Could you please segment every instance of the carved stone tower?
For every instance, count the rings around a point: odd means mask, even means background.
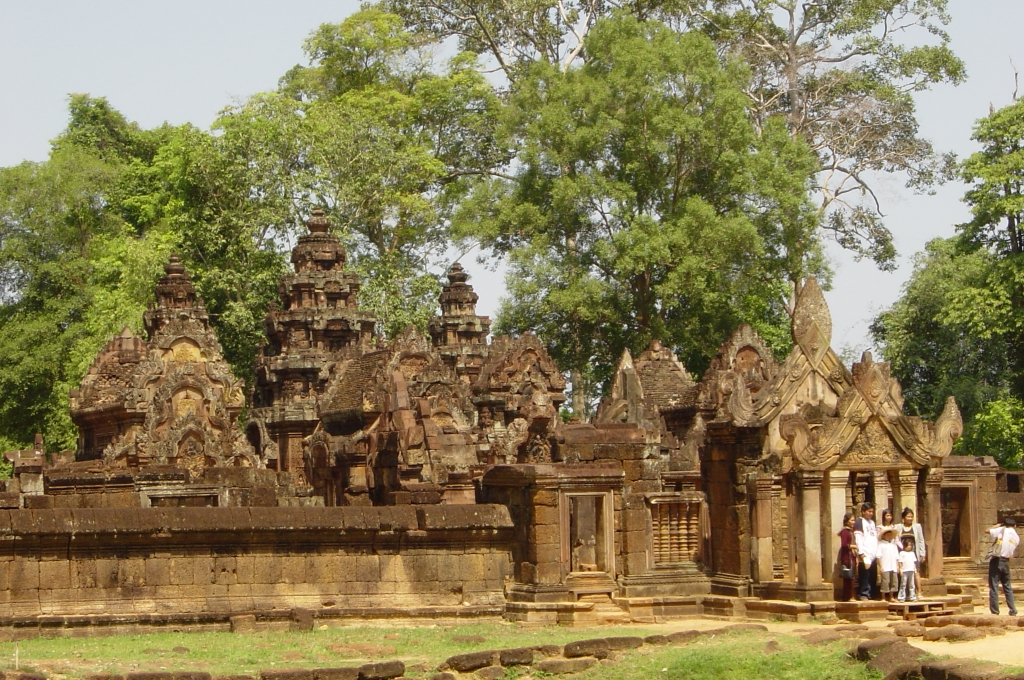
[[[440,297],[441,316],[433,318],[428,328],[434,345],[438,348],[443,360],[464,382],[472,383],[480,373],[488,355],[487,339],[491,323],[489,317],[476,315],[476,304],[479,297],[467,282],[468,276],[461,265],[456,262],[450,268],[447,274],[449,283],[443,287]]]
[[[257,357],[253,420],[247,425],[246,434],[258,453],[266,458],[269,467],[291,472],[297,484],[306,484],[301,440],[314,432],[319,421],[316,408],[317,398],[323,394],[331,368],[340,360],[360,355],[373,339],[375,323],[374,314],[357,309],[358,275],[344,271],[346,253],[338,238],[328,232],[330,224],[321,209],[315,209],[307,223],[309,233],[299,238],[291,259],[296,273],[282,277],[279,287],[280,306],[273,304],[263,322],[267,340],[263,355]]]
[[[233,376],[225,360],[206,311],[188,275],[177,256],[172,256],[156,288],[156,304],[143,314],[147,340],[136,337],[127,327],[109,342],[97,356],[78,389],[71,390],[71,416],[79,430],[78,460],[102,460],[105,465],[124,467],[155,465],[174,465],[187,469],[194,480],[208,467],[259,465],[235,424],[245,404],[242,383]]]

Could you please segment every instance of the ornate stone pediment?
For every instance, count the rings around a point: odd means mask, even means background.
[[[806,413],[813,409],[805,408],[800,412],[781,415],[779,419],[779,433],[791,452],[795,469],[820,470],[837,466],[841,469],[889,469],[935,465],[950,452],[953,444],[962,432],[962,421],[954,400],[951,396],[942,414],[934,425],[902,415],[902,396],[897,382],[890,376],[888,363],[875,363],[869,351],[865,352],[862,360],[853,365],[853,386],[842,394],[832,414],[822,417],[818,423]]]
[[[474,394],[478,396],[477,401],[503,402],[505,413],[517,413],[528,420],[543,417],[550,419],[556,417],[558,408],[565,399],[564,392],[566,382],[561,372],[537,337],[531,334],[525,334],[507,344],[496,342],[491,353],[492,361],[485,366],[473,387]]]
[[[758,414],[778,405],[776,398],[767,394],[766,388],[778,376],[780,369],[772,353],[763,340],[752,327],[742,323],[722,345],[700,383],[696,398],[696,405],[701,411],[714,413],[714,420],[741,423],[756,422],[759,418]]]

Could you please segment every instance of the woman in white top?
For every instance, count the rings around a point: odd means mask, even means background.
[[[915,513],[911,508],[905,507],[901,514],[902,523],[897,528],[899,531],[899,541],[901,544],[908,538],[913,541],[914,550],[917,560],[917,564],[914,575],[917,595],[921,593],[920,572],[926,557],[926,548],[922,526],[915,522]]]

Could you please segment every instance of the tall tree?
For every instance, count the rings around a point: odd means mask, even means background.
[[[814,161],[803,144],[789,136],[781,120],[766,121],[759,136],[751,121],[743,89],[747,72],[738,62],[721,63],[710,40],[698,33],[678,34],[657,21],[642,22],[622,13],[598,22],[587,37],[587,62],[565,72],[556,65],[537,63],[519,83],[510,101],[508,127],[522,146],[512,175],[482,183],[463,209],[460,231],[510,259],[509,295],[499,323],[500,331],[537,331],[578,383],[587,381],[594,365],[607,372],[625,347],[637,351],[657,337],[679,351],[692,370],[705,366],[723,337],[741,320],[752,321],[776,339],[785,317],[782,300],[788,274],[801,275],[819,268],[814,215],[805,196]]]
[[[166,234],[134,219],[140,212],[130,199],[140,182],[139,173],[170,130],[165,128],[145,132],[127,121],[103,99],[74,94],[71,99],[69,126],[55,141],[48,161],[0,169],[0,356],[6,357],[0,368],[0,450],[29,445],[35,432],[41,431],[50,450],[74,447],[76,436],[68,414],[68,390],[77,385],[102,345],[125,325],[139,327],[157,269],[171,246]]]
[[[817,155],[819,173],[815,191],[822,226],[844,247],[876,261],[884,270],[893,268],[895,255],[891,234],[883,220],[884,207],[873,189],[873,177],[879,173],[903,176],[911,188],[926,189],[938,179],[947,159],[938,157],[928,142],[919,135],[913,94],[940,83],[958,84],[966,77],[963,62],[952,53],[944,26],[949,20],[946,0],[835,0],[809,3],[798,0],[630,0],[619,2],[528,0],[494,3],[459,0],[385,0],[385,4],[419,33],[441,39],[456,37],[462,47],[490,57],[513,89],[534,62],[542,61],[568,68],[574,61],[592,58],[585,37],[596,21],[619,8],[641,19],[658,18],[680,31],[701,30],[713,39],[722,54],[739,55],[749,63],[753,74],[745,86],[755,120],[761,123],[774,116],[783,116],[792,135],[802,137]]]
[[[939,411],[939,399],[951,392],[965,406],[965,435],[958,449],[975,455],[995,455],[1008,464],[1019,465],[1019,452],[1024,449],[1024,430],[1008,425],[1024,408],[1024,261],[1021,251],[1020,221],[1024,211],[1021,187],[1024,182],[1024,104],[1018,102],[994,112],[976,124],[972,138],[983,147],[959,165],[961,177],[969,186],[963,200],[971,207],[972,220],[958,226],[958,236],[951,240],[931,242],[897,304],[877,319],[873,331],[904,387],[910,408],[931,416]]]

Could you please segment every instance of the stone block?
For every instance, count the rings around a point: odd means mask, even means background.
[[[145,561],[145,581],[148,586],[163,586],[171,584],[171,578],[170,559],[162,558],[150,558]]]
[[[896,625],[891,631],[897,636],[905,638],[914,637],[922,637],[925,631],[924,627],[918,624],[912,623]]]
[[[582,658],[562,659],[546,659],[539,662],[533,667],[537,670],[544,673],[557,674],[561,674],[576,673],[584,671],[592,667],[598,663],[597,659],[593,658],[581,657]]]
[[[951,642],[958,641],[968,641],[982,639],[986,636],[984,631],[976,628],[967,627],[959,624],[955,624],[936,628],[927,629],[922,637],[924,641],[930,641],[947,640]]]
[[[534,652],[532,648],[515,648],[513,649],[504,649],[499,651],[499,661],[502,666],[506,666],[529,665],[533,663],[534,657]]]
[[[538,506],[533,509],[533,517],[535,525],[543,525],[547,524],[556,525],[560,522],[560,514],[557,507],[545,506]]]
[[[649,635],[643,638],[644,643],[650,645],[666,645],[670,643],[668,636],[664,635],[656,634],[654,635]]]
[[[921,658],[928,656],[926,652],[905,642],[900,642],[889,645],[879,652],[867,665],[868,669],[887,675],[899,669],[919,669]]]
[[[639,637],[610,637],[605,639],[610,651],[620,651],[639,648],[643,645],[643,638]],[[670,634],[668,638],[675,643]]]
[[[267,670],[265,669],[260,671],[260,676],[261,680],[314,680],[314,674],[312,670],[308,669],[273,669]]]
[[[768,632],[768,627],[762,624],[746,623],[740,623],[738,624],[734,624],[728,625],[722,628],[723,631],[755,631]]]
[[[684,631],[680,631],[672,633],[666,636],[670,643],[677,644],[689,642],[703,635],[704,633],[698,630],[688,630]]]
[[[495,665],[500,665],[499,653],[493,650],[487,650],[457,655],[448,658],[445,663],[449,668],[460,673],[468,673],[484,667]]]
[[[607,640],[603,638],[581,640],[568,643],[563,647],[563,654],[566,658],[589,657],[594,657],[598,659],[606,658],[609,653],[609,646]]]
[[[645,573],[649,568],[647,552],[633,552],[626,555],[626,569],[627,573],[632,575]]]
[[[256,632],[256,617],[253,615],[236,615],[229,618],[232,633],[245,634]]]
[[[971,672],[976,666],[984,668],[985,664],[974,659],[954,658],[938,660],[934,659],[921,661],[921,676],[926,680],[972,680],[992,677],[992,674],[986,675],[979,675]]]
[[[357,680],[359,676],[359,667],[340,667],[338,668],[324,668],[314,669],[314,680]]]
[[[834,630],[824,629],[826,630],[815,631],[811,633],[803,635],[801,639],[810,644],[827,644],[847,639],[847,636],[842,632]]]
[[[43,560],[39,562],[39,587],[43,589],[50,589],[55,590],[71,588],[71,583],[70,562],[67,560]]]
[[[549,506],[558,508],[558,494],[556,491],[546,490],[539,490],[533,493],[532,503],[536,506]]]
[[[10,578],[13,591],[36,591],[40,586],[40,578],[39,562],[34,559],[18,558],[12,562],[10,572]]]
[[[296,608],[291,610],[290,618],[292,622],[292,629],[303,631],[308,631],[313,629],[315,622],[314,614],[312,610],[301,608]]]
[[[894,635],[887,635],[864,641],[858,644],[856,648],[855,656],[858,660],[865,661],[870,661],[883,650],[892,644],[901,643],[906,644],[902,639]]]
[[[399,660],[388,661],[366,664],[360,667],[358,676],[359,680],[388,680],[403,676],[405,672],[405,663]]]
[[[474,673],[474,677],[478,678],[481,680],[498,680],[505,677],[505,669],[500,666],[490,666],[478,670]]]

